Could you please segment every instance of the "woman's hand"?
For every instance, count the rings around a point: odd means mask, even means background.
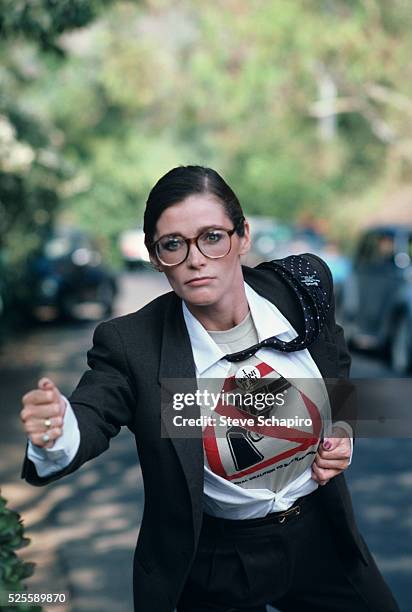
[[[64,400],[55,384],[49,378],[42,378],[38,384],[38,389],[32,390],[25,394],[22,399],[23,408],[20,414],[20,418],[22,422],[25,433],[36,446],[47,448],[52,448],[57,438],[61,437],[63,430],[63,421],[66,408]]]
[[[332,436],[324,439],[318,449],[312,468],[312,478],[322,486],[326,484],[332,478],[344,471],[349,465],[351,454],[351,442],[346,431],[342,428],[338,427],[332,429]]]

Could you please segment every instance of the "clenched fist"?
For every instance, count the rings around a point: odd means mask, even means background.
[[[66,409],[66,405],[64,400],[55,384],[49,378],[41,378],[38,383],[38,388],[30,391],[22,397],[23,410],[21,410],[20,417],[25,431],[32,443],[40,447],[49,448],[53,447],[56,440],[62,435],[64,414]]]
[[[317,452],[312,467],[312,478],[322,486],[326,484],[331,479],[347,469],[349,465],[351,457],[351,443],[348,437],[348,433],[340,427],[333,427],[332,435],[324,439]]]

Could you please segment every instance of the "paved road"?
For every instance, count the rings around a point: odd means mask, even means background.
[[[21,553],[27,559],[36,561],[38,565],[34,577],[30,579],[30,590],[38,592],[67,592],[71,602],[64,608],[73,612],[127,612],[131,611],[132,557],[143,507],[144,490],[132,437],[125,430],[113,440],[109,451],[74,474],[45,488],[31,487],[18,478],[25,442],[19,426],[18,415],[21,394],[36,385],[37,379],[44,375],[51,376],[67,395],[74,387],[85,367],[85,352],[89,348],[96,321],[86,319],[69,325],[43,324],[4,346],[0,355],[1,406],[3,427],[0,431],[0,480],[3,494],[10,500],[10,506],[22,513],[32,544]],[[354,461],[347,473],[360,526],[386,578],[396,594],[403,612],[411,610],[410,584],[412,576],[412,439],[359,439],[356,444]],[[144,272],[124,274],[115,315],[133,311],[169,287],[160,275]],[[356,355],[352,372],[354,376],[385,377],[391,375],[379,360]]]

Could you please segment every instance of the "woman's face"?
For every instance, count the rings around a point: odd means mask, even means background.
[[[250,247],[249,224],[245,221],[245,233],[241,238],[236,232],[232,234],[230,252],[224,257],[217,259],[211,259],[202,254],[193,242],[190,246],[189,252],[185,261],[172,267],[163,266],[157,259],[151,256],[152,263],[159,269],[164,272],[174,292],[187,303],[196,306],[210,306],[221,302],[227,296],[243,289],[243,277],[240,264],[240,256],[247,252]],[[212,227],[219,227],[229,230],[233,230],[233,223],[217,198],[209,193],[192,195],[182,201],[167,208],[158,219],[154,237],[155,241],[161,237],[173,234],[179,234],[186,238],[192,238]],[[194,279],[203,279],[194,283]]]

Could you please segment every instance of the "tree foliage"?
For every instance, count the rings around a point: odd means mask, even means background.
[[[54,112],[44,102],[48,95],[46,90],[36,97],[37,82],[46,72],[58,70],[66,53],[58,41],[64,32],[86,25],[96,17],[107,1],[65,0],[59,3],[48,0],[5,0],[0,6],[0,49],[2,60],[0,71],[0,253],[7,266],[16,270],[15,277],[27,254],[36,247],[42,235],[52,223],[62,201],[62,187],[66,179],[76,174],[76,168],[66,156],[66,136],[57,125]]]
[[[63,53],[57,38],[63,33],[68,30],[85,26],[97,17],[102,8],[111,3],[107,0],[3,0],[0,15],[0,35],[6,39],[14,39],[20,36],[25,39],[33,41],[39,45],[43,51],[56,51],[59,55]]]
[[[139,223],[149,188],[170,167],[184,163],[200,163],[216,167],[231,183],[248,213],[272,214],[285,219],[296,219],[304,212],[339,219],[342,202],[358,199],[386,178],[399,182],[411,179],[412,151],[412,85],[407,76],[412,61],[411,14],[408,0],[219,0],[195,4],[186,0],[147,0],[143,2],[35,1],[7,2],[0,11],[0,26],[3,33],[2,96],[0,100],[0,148],[2,231],[9,234],[5,242],[17,257],[23,249],[19,236],[49,220],[57,209],[62,218],[79,223],[100,232],[114,245],[120,230]],[[343,225],[336,230],[344,236],[349,228]]]

